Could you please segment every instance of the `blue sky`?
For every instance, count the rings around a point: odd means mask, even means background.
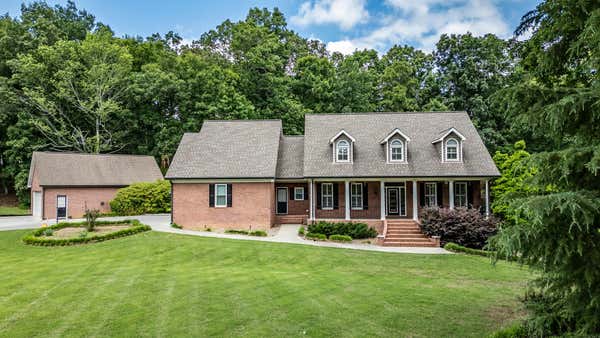
[[[358,0],[326,0],[246,1],[222,0],[213,1],[149,0],[79,0],[76,4],[94,14],[98,20],[110,26],[119,35],[137,35],[145,37],[155,32],[164,33],[170,30],[176,31],[187,41],[194,40],[226,19],[242,20],[250,7],[278,7],[286,16],[289,26],[303,36],[323,40],[329,50],[349,53],[356,49],[371,48],[384,52],[394,44],[407,44],[430,51],[441,33],[463,33],[470,31],[477,35],[492,33],[505,38],[511,36],[522,15],[536,6],[539,1],[527,0],[387,0],[378,1]],[[0,13],[7,13],[14,17],[20,13],[21,0],[1,0]],[[49,4],[63,3],[67,1],[55,1],[49,0]]]

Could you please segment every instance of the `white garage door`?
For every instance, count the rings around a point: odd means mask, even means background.
[[[39,218],[41,219],[42,215],[42,193],[40,192],[33,192],[32,209],[32,213],[34,217]]]

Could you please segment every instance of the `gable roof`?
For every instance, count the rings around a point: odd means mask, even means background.
[[[333,144],[335,140],[339,138],[340,136],[345,135],[351,142],[355,142],[356,141],[349,133],[342,129],[341,131],[340,131],[330,139],[329,143],[332,144]]]
[[[169,179],[196,178],[275,178],[276,172],[279,144],[282,129],[280,120],[248,120],[220,121],[208,120],[203,123],[200,133],[187,133],[183,136],[166,176]]]
[[[125,186],[139,182],[151,182],[164,178],[153,156],[110,154],[93,154],[50,152],[33,152],[28,181],[28,187],[32,186],[34,172],[38,180],[38,184],[42,186]]]
[[[408,113],[363,113],[341,114],[306,114],[305,119],[304,168],[304,177],[482,177],[499,176],[498,170],[466,112],[412,112]],[[458,128],[466,139],[463,148],[463,162],[442,163],[440,151],[430,140],[441,132],[453,127]],[[379,143],[389,133],[390,127],[404,131],[411,141],[408,147],[408,161],[404,164],[387,164],[385,147]],[[355,136],[354,151],[354,163],[341,166],[331,161],[332,153],[328,135],[332,135],[341,129]]]
[[[433,143],[437,143],[442,141],[448,136],[453,133],[459,137],[462,141],[466,140],[466,137],[464,136],[453,127],[450,128],[445,130],[438,134],[440,135],[436,138],[436,139],[431,142]]]
[[[387,135],[384,139],[380,141],[380,144],[382,144],[386,143],[389,139],[395,135],[399,135],[405,139],[405,140],[410,142],[410,138],[403,133],[397,128],[395,128],[392,132]]]
[[[279,178],[289,179],[294,178],[303,178],[303,163],[304,141],[304,136],[282,136],[280,142],[279,152],[276,177]]]

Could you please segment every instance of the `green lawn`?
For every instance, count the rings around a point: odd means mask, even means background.
[[[70,247],[30,247],[20,243],[23,231],[0,232],[0,337],[61,336],[161,336],[165,337],[186,336],[324,336],[418,336],[447,337],[484,336],[524,315],[517,299],[531,273],[515,264],[501,263],[494,268],[486,258],[460,255],[422,255],[394,254],[249,241],[216,239],[151,232],[101,243]]]
[[[10,216],[25,215],[29,215],[30,213],[29,209],[24,209],[17,207],[0,206],[0,216]]]

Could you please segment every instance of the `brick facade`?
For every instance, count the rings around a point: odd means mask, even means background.
[[[288,188],[288,210],[287,215],[303,215],[308,216],[309,212],[309,191],[307,183],[276,183],[276,188],[283,187]],[[304,200],[294,200],[294,188],[303,186],[304,190]]]
[[[209,207],[209,183],[173,183],[173,221],[184,228],[201,230],[207,227],[212,228],[266,230],[273,224],[275,216],[275,185],[271,182],[255,182],[251,183],[232,183],[232,207]]]
[[[43,190],[43,199],[44,203],[43,210],[44,219],[52,219],[56,218],[56,210],[57,196],[62,195],[67,196],[67,218],[80,218],[84,217],[86,208],[91,210],[96,209],[103,213],[111,212],[109,203],[116,195],[118,187],[86,187],[74,188],[68,187],[64,188],[54,187],[45,187]]]

